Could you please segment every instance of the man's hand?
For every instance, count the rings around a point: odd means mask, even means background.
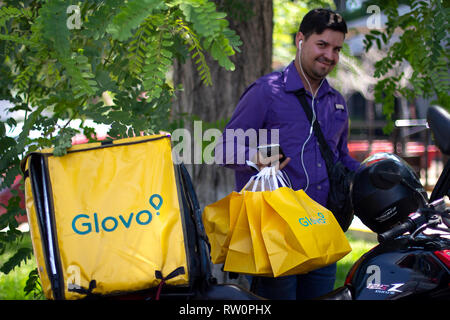
[[[289,163],[291,159],[290,157],[286,157],[286,159],[281,163],[280,164],[279,159],[283,156],[280,154],[275,155],[265,158],[258,150],[258,152],[255,157],[255,158],[251,161],[257,165],[259,170],[260,170],[265,167],[271,166],[275,166],[277,170],[281,170],[282,169]]]

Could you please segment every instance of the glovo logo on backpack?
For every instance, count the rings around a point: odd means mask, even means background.
[[[113,232],[119,228],[126,228],[126,229],[135,224],[142,226],[148,225],[152,222],[153,216],[150,210],[144,209],[137,212],[138,213],[131,212],[127,214],[121,214],[114,216],[107,216],[100,220],[97,213],[95,211],[92,215],[86,214],[79,214],[74,217],[72,221],[72,228],[74,232],[80,235],[86,235],[93,232],[98,233],[102,230],[106,232]],[[149,203],[156,211],[156,215],[159,216],[159,210],[163,203],[163,199],[161,195],[157,194],[153,194],[149,199]]]

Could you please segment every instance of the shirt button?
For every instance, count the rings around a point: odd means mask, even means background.
[[[317,163],[317,165],[319,168],[323,166],[322,165],[321,163]]]
[[[323,188],[319,185],[318,187],[317,185],[317,189],[320,190]]]

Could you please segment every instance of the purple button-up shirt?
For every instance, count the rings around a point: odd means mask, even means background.
[[[294,92],[304,87],[293,61],[281,72],[274,72],[262,77],[252,84],[243,94],[222,136],[222,140],[216,147],[216,161],[222,162],[224,166],[235,169],[236,187],[237,191],[241,190],[252,175],[256,173],[254,169],[241,161],[243,156],[247,160],[252,160],[257,151],[256,146],[248,143],[249,139],[244,143],[236,143],[237,139],[226,135],[227,129],[241,130],[278,129],[279,137],[279,143],[286,156],[292,159],[283,170],[289,177],[294,190],[305,189],[307,180],[301,161],[301,154],[304,143],[310,137],[303,150],[303,160],[309,179],[309,184],[306,193],[313,199],[321,204],[326,205],[328,195],[329,185],[326,166],[320,152],[319,145],[314,133],[309,137],[311,125],[303,109]],[[316,116],[322,131],[336,159],[342,161],[350,170],[354,170],[359,166],[359,162],[350,157],[347,145],[348,127],[348,113],[345,101],[341,94],[333,88],[324,80],[315,98],[314,104]],[[258,146],[265,143],[258,134],[257,139]],[[307,101],[311,105],[312,95],[307,91]],[[274,141],[269,135],[267,143]],[[226,152],[227,147],[235,152]]]

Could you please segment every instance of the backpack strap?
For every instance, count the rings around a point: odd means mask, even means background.
[[[313,129],[316,137],[319,143],[320,149],[322,156],[325,161],[328,171],[330,173],[334,163],[334,159],[333,154],[323,134],[318,121],[314,121],[313,125]],[[296,91],[295,93],[310,123],[312,122],[312,116],[313,118],[312,110],[308,103],[306,99],[306,93],[304,88]]]
[[[184,267],[178,267],[178,268],[174,270],[165,277],[163,277],[162,273],[160,270],[156,270],[155,272],[155,276],[156,278],[161,280],[161,282],[159,283],[156,295],[155,300],[159,300],[162,287],[165,283],[166,281],[171,279],[179,275],[185,274],[185,270]]]

